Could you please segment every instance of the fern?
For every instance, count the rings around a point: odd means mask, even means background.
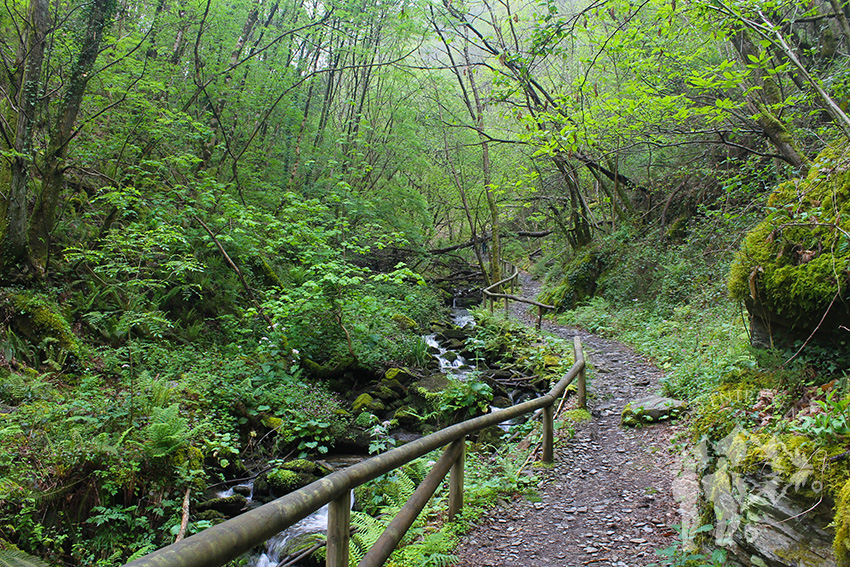
[[[151,420],[145,430],[146,442],[146,449],[150,456],[155,458],[164,457],[174,452],[187,442],[193,432],[189,429],[187,420],[179,415],[179,404],[176,403],[164,408],[153,408],[151,415]]]
[[[49,564],[36,557],[17,550],[0,550],[0,567],[51,567]]]
[[[350,567],[356,566],[375,543],[391,520],[401,509],[413,493],[432,465],[427,458],[419,458],[376,481],[383,501],[379,509],[381,514],[376,518],[362,512],[352,512],[351,523],[355,530],[350,543]],[[425,533],[428,529],[424,527],[429,517],[433,517],[435,509],[443,507],[437,499],[432,499],[416,520],[401,542],[400,546],[394,553],[388,564],[398,566],[421,565],[427,567],[447,567],[457,562],[457,557],[448,553],[454,549],[456,542],[454,537],[441,531]]]
[[[387,526],[387,522],[382,518],[375,518],[362,512],[352,511],[351,516],[351,525],[355,531],[350,540],[349,553],[349,561],[350,567],[356,567],[368,551],[375,543]]]

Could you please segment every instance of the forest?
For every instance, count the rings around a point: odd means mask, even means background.
[[[737,425],[754,434],[790,439],[804,455],[824,454],[826,491],[834,503],[834,551],[841,565],[850,564],[850,385],[850,0],[371,0],[4,0],[0,20],[0,564],[116,566],[219,522],[228,514],[199,510],[205,490],[239,478],[263,476],[271,497],[303,485],[329,454],[381,452],[401,441],[398,432],[421,434],[486,411],[500,393],[485,369],[509,368],[546,381],[568,368],[568,349],[510,321],[473,308],[477,326],[461,333],[450,324],[450,305],[479,303],[481,288],[504,278],[504,260],[543,282],[539,301],[558,307],[548,318],[627,342],[667,372],[664,392],[691,403],[685,444],[725,437]],[[501,493],[525,491],[529,482],[517,473],[497,482],[486,467],[511,468],[498,456],[471,458],[470,524]],[[424,336],[435,332],[479,364],[465,381],[438,377]],[[395,565],[451,564],[421,557],[450,557],[460,526],[420,531],[419,547],[395,557]],[[359,496],[358,512],[378,519],[393,502],[393,479],[384,479]]]

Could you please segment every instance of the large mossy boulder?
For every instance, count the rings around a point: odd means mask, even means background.
[[[39,348],[49,348],[52,343],[57,351],[63,353],[73,361],[81,357],[82,349],[81,344],[73,332],[72,327],[68,320],[67,314],[63,313],[58,304],[42,294],[26,291],[18,292],[0,292],[0,315],[4,314],[17,335],[24,338],[32,345]],[[37,363],[41,362],[40,358],[32,362]]]
[[[833,147],[822,152],[813,164],[806,178],[788,181],[779,185],[768,201],[768,216],[746,236],[731,268],[728,284],[732,297],[745,303],[751,316],[754,344],[758,346],[779,346],[806,339],[817,328],[815,339],[833,345],[850,344],[847,323],[850,319],[850,150],[845,147]],[[846,345],[842,351],[850,353]]]
[[[567,266],[565,279],[556,287],[543,293],[540,297],[541,302],[553,305],[560,311],[564,311],[575,308],[579,302],[593,297],[597,289],[599,279],[607,268],[607,256],[605,252],[598,250],[591,250],[585,253],[577,255]]]
[[[700,525],[710,524],[706,542],[730,551],[727,564],[778,567],[797,565],[815,567],[845,567],[850,565],[846,535],[842,530],[848,515],[842,499],[841,482],[848,477],[844,463],[829,460],[831,455],[840,454],[842,445],[826,449],[801,436],[749,432],[736,428],[725,437],[712,443],[705,439],[685,456],[685,468],[695,471],[703,514],[691,517],[683,526],[683,536],[687,540],[695,536]]]

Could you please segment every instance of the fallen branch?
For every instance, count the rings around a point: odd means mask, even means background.
[[[257,309],[259,314],[263,317],[270,327],[274,325],[271,319],[267,316],[248,285],[241,270],[230,257],[215,235],[204,221],[197,216],[192,216],[204,229],[208,234],[223,256],[226,262],[234,271],[237,275],[246,293]]]
[[[181,541],[185,536],[188,526],[190,507],[190,496],[191,486],[186,489],[182,507],[182,516],[180,528],[176,537],[175,543]]]

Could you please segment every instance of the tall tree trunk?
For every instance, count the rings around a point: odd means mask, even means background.
[[[492,236],[490,254],[490,274],[492,282],[497,282],[501,280],[501,257],[499,212],[494,193],[492,182],[491,166],[489,148],[489,142],[484,130],[484,107],[475,78],[469,55],[469,41],[464,44],[464,55],[466,59],[469,84],[475,104],[475,114],[476,128],[482,148],[482,179],[490,216]]]
[[[45,50],[46,36],[49,24],[48,0],[31,0],[28,7],[26,37],[19,59],[24,69],[20,84],[14,144],[15,156],[11,159],[9,193],[6,205],[5,225],[0,244],[0,278],[4,280],[28,270],[30,263],[27,235],[28,209],[28,186],[32,161],[33,125],[35,121],[36,106],[41,94],[41,76]]]
[[[50,237],[55,225],[57,208],[64,184],[65,161],[69,151],[69,144],[76,135],[75,126],[85,92],[101,47],[104,30],[112,17],[116,6],[116,0],[94,0],[89,6],[86,15],[85,29],[79,54],[71,69],[66,89],[59,106],[59,115],[53,118],[53,123],[50,129],[48,148],[45,155],[42,189],[38,196],[29,224],[29,238],[30,256],[34,264],[40,269],[46,269]]]
[[[769,106],[781,103],[781,96],[777,85],[773,78],[765,75],[756,65],[754,71],[755,82],[761,87],[760,93],[761,100],[754,94],[747,95],[748,106],[758,115],[756,120],[764,135],[776,149],[785,161],[796,168],[806,169],[809,159],[799,151],[793,137],[782,122],[771,111]],[[746,65],[750,63],[751,57],[758,58],[761,50],[753,41],[745,29],[741,29],[731,40],[742,62]]]

